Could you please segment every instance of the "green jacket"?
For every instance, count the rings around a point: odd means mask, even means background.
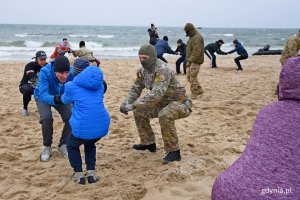
[[[188,23],[185,27],[185,31],[188,31],[188,36],[190,37],[187,43],[186,52],[186,60],[190,62],[191,63],[202,64],[204,61],[204,42],[203,38],[200,34],[194,27],[192,24]]]

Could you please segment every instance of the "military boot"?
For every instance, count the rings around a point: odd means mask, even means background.
[[[156,152],[156,144],[154,143],[149,145],[137,144],[133,145],[133,149],[137,150],[146,151],[144,150],[149,150],[151,152]]]
[[[167,164],[174,161],[180,161],[181,159],[180,150],[176,150],[178,151],[168,152],[165,158],[163,158],[163,164]]]

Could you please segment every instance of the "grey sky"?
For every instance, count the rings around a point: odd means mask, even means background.
[[[0,24],[59,24],[82,25],[111,25],[134,26],[147,26],[152,22],[159,26],[171,26],[182,27],[187,22],[192,22],[195,26],[208,27],[231,27],[284,28],[300,28],[300,18],[299,14],[300,0],[213,0],[172,0],[168,1],[158,0],[74,0],[67,1],[63,0],[1,0]]]

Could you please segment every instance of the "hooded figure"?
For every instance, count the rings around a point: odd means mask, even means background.
[[[161,127],[161,132],[167,154],[163,161],[165,163],[176,161],[180,161],[181,157],[180,153],[178,139],[175,124],[175,120],[189,116],[191,112],[191,102],[185,95],[186,91],[184,87],[180,84],[171,68],[165,63],[157,59],[155,49],[152,45],[148,44],[142,46],[139,51],[139,56],[142,66],[137,73],[137,78],[134,84],[132,85],[127,97],[120,107],[120,111],[124,114],[128,114],[128,112],[134,110],[134,117],[139,135],[141,140],[141,144],[135,144],[132,149],[139,150],[148,150],[152,152],[156,152],[156,147],[155,136],[150,124],[150,118],[159,118],[159,122]],[[142,97],[140,97],[145,88],[149,91]]]
[[[218,176],[212,188],[212,200],[219,200],[244,199],[267,199],[272,200],[291,199],[298,199],[300,196],[300,141],[299,133],[300,127],[300,57],[288,59],[283,68],[280,75],[279,90],[279,101],[270,104],[261,109],[255,121],[250,139],[239,159],[232,164],[228,169]]]
[[[62,103],[73,103],[72,111],[72,115],[70,119],[70,123],[72,128],[72,132],[68,140],[67,147],[69,157],[69,161],[74,171],[73,180],[80,184],[85,184],[86,178],[89,183],[96,183],[99,179],[95,172],[96,158],[96,148],[95,143],[108,134],[110,122],[110,117],[103,103],[104,93],[105,88],[103,82],[104,78],[101,70],[95,66],[89,66],[89,61],[84,58],[77,58],[74,63],[74,71],[76,76],[73,81],[66,84],[65,87],[65,91],[61,98]],[[80,150],[80,145],[84,145],[85,154],[86,174],[84,177],[83,172]]]
[[[204,42],[203,38],[200,34],[191,23],[187,23],[184,28],[184,30],[189,38],[186,49],[186,60],[187,74],[187,78],[191,85],[190,89],[191,87],[192,98],[196,98],[199,95],[203,94],[204,92],[198,81],[197,77],[200,69],[200,65],[204,62]]]

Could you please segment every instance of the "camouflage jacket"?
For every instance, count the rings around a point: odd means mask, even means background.
[[[288,38],[281,55],[280,60],[281,64],[283,65],[288,58],[297,56],[300,49],[300,42],[296,35],[293,35]]]
[[[82,47],[78,50],[74,51],[74,56],[77,57],[82,57],[88,59],[90,61],[94,60],[95,59],[93,55],[93,52],[90,50],[84,47]]]
[[[167,64],[157,59],[157,63],[154,69],[151,70],[147,70],[143,68],[140,68],[137,73],[137,78],[135,82],[132,86],[125,101],[130,104],[134,104],[136,108],[152,106],[158,103],[167,103],[171,101],[175,101],[184,99],[186,91],[185,89],[176,78],[175,73],[171,70]],[[148,94],[140,98],[142,92],[144,88],[150,90]]]

